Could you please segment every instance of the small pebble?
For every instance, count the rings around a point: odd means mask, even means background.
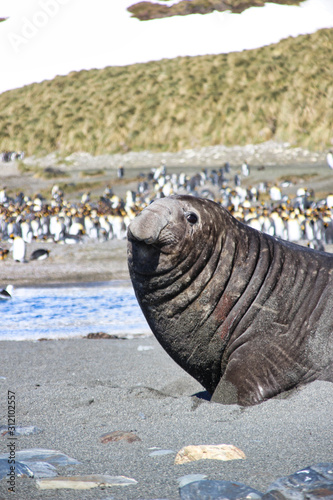
[[[333,464],[322,463],[314,466],[303,469],[289,476],[280,478],[269,486],[266,493],[263,498],[265,500],[311,500],[318,499],[333,500]]]
[[[32,472],[33,472],[34,478],[38,479],[43,478],[48,478],[55,477],[57,476],[57,472],[56,468],[52,465],[46,462],[42,461],[43,462],[29,462],[26,464],[23,463],[25,462],[21,462],[22,464],[27,465]]]
[[[155,348],[152,346],[139,345],[137,349],[139,351],[147,351],[152,350]]]
[[[122,476],[112,476],[97,474],[93,475],[65,477],[59,476],[54,478],[37,480],[36,482],[39,489],[64,489],[85,490],[97,487],[124,486],[137,484],[136,480]]]
[[[28,426],[26,427],[16,426],[14,431],[13,432],[12,430],[10,435],[19,436],[26,436],[30,435],[37,434],[43,431],[35,426]],[[0,434],[3,436],[7,435],[9,431],[8,430],[8,426],[2,425],[0,427]]]
[[[262,499],[263,495],[262,493],[241,483],[220,480],[202,480],[200,481],[192,482],[180,488],[180,496],[181,500],[248,500],[258,500]]]
[[[187,446],[181,449],[177,454],[175,460],[175,464],[182,464],[198,460],[205,459],[212,459],[226,461],[238,459],[246,459],[244,452],[233,445],[219,444],[221,445],[199,445],[195,446],[193,445]]]
[[[15,463],[15,476],[18,477],[26,476],[32,478],[34,477],[34,474],[29,465],[20,462],[16,460]],[[10,468],[10,464],[8,462],[8,454],[5,459],[0,457],[0,480],[4,478],[11,472]]]
[[[100,438],[101,443],[106,444],[104,443],[123,441],[130,443],[137,441],[141,441],[141,440],[136,434],[132,432],[120,431],[114,431],[112,432],[103,434]]]
[[[162,449],[158,449],[160,450],[153,451],[153,452],[149,454],[149,456],[154,457],[158,456],[162,456],[172,454],[176,453],[175,452],[174,450]]]
[[[17,461],[26,463],[43,461],[57,466],[58,465],[62,466],[69,465],[73,465],[80,464],[80,462],[58,451],[54,450],[41,449],[35,448],[37,449],[29,449],[16,451],[15,457]],[[1,454],[0,459],[4,459],[8,460],[8,454]]]
[[[206,479],[207,476],[202,474],[189,474],[178,478],[179,487],[181,488],[184,486],[193,482],[202,481],[200,480]]]

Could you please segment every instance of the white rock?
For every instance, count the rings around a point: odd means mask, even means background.
[[[66,489],[85,490],[97,487],[124,486],[137,484],[136,480],[122,476],[112,476],[97,474],[93,475],[65,477],[60,476],[53,478],[37,480],[36,482],[39,489]]]

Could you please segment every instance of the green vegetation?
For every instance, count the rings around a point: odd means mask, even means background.
[[[68,183],[62,182],[64,183],[58,183],[59,188],[68,195],[68,194],[75,193],[80,192],[78,191],[84,192],[88,190],[97,189],[95,188],[101,189],[106,186],[104,182],[86,182],[72,183]]]
[[[307,173],[300,175],[293,174],[291,175],[285,175],[276,179],[278,183],[279,182],[287,181],[292,183],[293,184],[297,184],[301,182],[308,182],[318,177],[318,173],[313,172],[311,173]]]
[[[18,163],[18,169],[21,174],[32,173],[36,173],[40,171],[39,167],[30,165],[28,165],[21,160],[19,160]]]
[[[68,177],[68,173],[60,169],[51,166],[44,168],[39,167],[41,166],[35,165],[28,165],[21,160],[18,163],[18,169],[21,174],[33,173],[35,177],[47,179],[52,179],[57,178]]]
[[[181,149],[219,144],[231,145],[263,142],[270,139],[287,141],[294,145],[316,150],[332,147],[333,133],[333,29],[324,29],[313,34],[286,39],[276,44],[254,50],[227,54],[177,58],[122,67],[110,67],[100,70],[73,72],[66,76],[6,92],[0,95],[0,150],[22,150],[29,154],[44,154],[57,150],[61,156],[76,151],[86,151],[95,154],[123,152],[131,150],[177,151]]]
[[[89,170],[81,171],[80,174],[81,177],[91,177],[105,175],[105,171],[101,169],[96,169],[98,170]]]
[[[46,179],[53,179],[67,177],[69,176],[69,174],[60,169],[55,168],[51,166],[43,169],[39,171],[36,175],[36,177],[38,177]]]
[[[249,8],[255,6],[260,7],[265,5],[265,3],[273,3],[285,5],[298,5],[305,0],[189,0],[182,0],[170,6],[160,4],[145,0],[134,4],[126,9],[133,15],[131,16],[141,20],[149,20],[180,15],[185,16],[191,14],[206,14],[215,11],[224,11],[228,10],[234,13],[240,13]]]

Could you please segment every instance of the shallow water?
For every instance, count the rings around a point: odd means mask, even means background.
[[[141,334],[149,334],[150,330],[136,300],[134,292],[130,282],[115,282],[39,287],[18,287],[13,290],[11,300],[0,301],[0,315],[1,321],[0,340],[36,340],[42,338],[66,338],[84,336],[90,333],[102,332],[129,337]]]

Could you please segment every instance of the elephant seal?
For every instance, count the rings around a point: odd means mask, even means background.
[[[333,382],[332,358],[333,328],[333,255],[299,246],[262,233],[238,221],[223,207],[207,199],[177,195],[156,200],[133,219],[128,228],[128,258],[129,270],[136,296],[151,329],[162,346],[177,363],[204,386],[212,395],[212,401],[228,404],[254,405],[300,385],[319,379]]]

